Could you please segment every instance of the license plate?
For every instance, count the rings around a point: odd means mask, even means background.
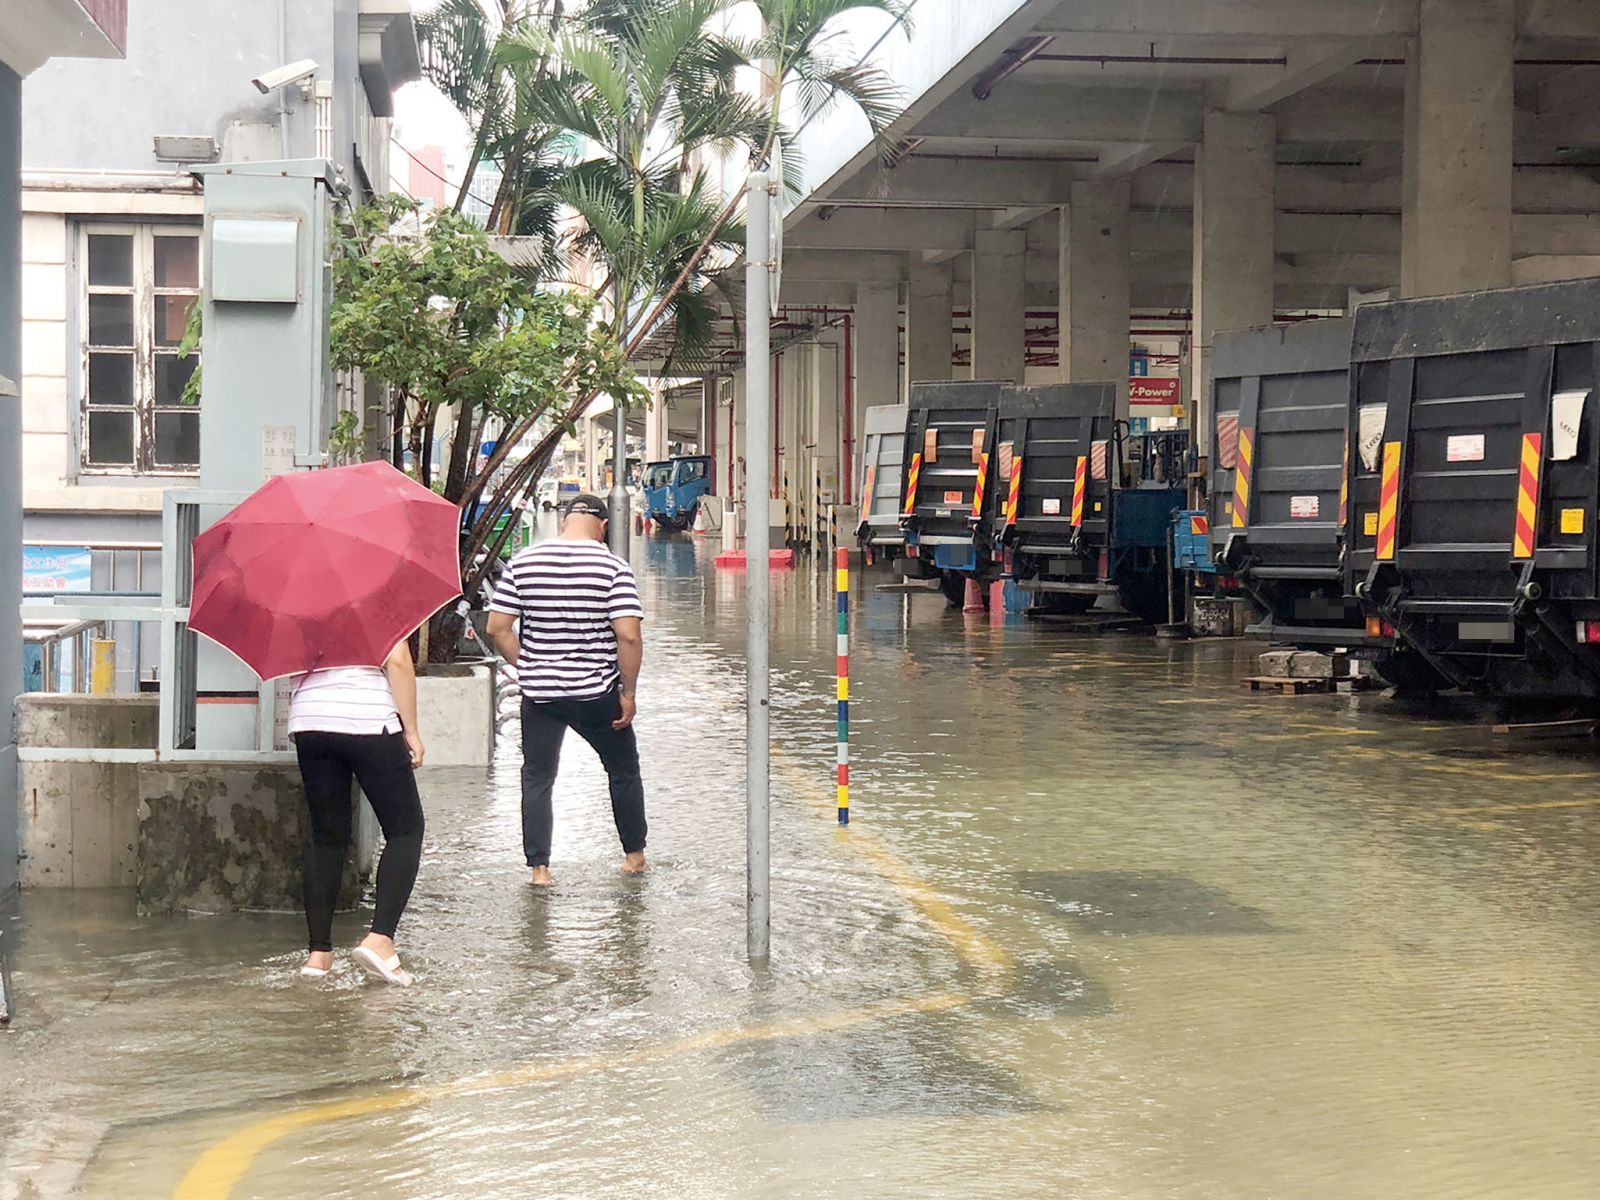
[[[1463,621],[1458,624],[1458,639],[1462,641],[1509,643],[1515,641],[1514,627],[1511,621]]]

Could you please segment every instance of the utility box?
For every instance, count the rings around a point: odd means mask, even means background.
[[[205,187],[203,247],[203,404],[200,425],[200,487],[202,492],[246,494],[274,475],[323,466],[334,412],[329,346],[332,279],[330,240],[334,200],[344,188],[333,165],[321,158],[289,161],[215,164],[195,168]],[[201,751],[253,750],[273,745],[275,691],[229,653],[202,639],[195,648],[194,749]],[[207,528],[227,512],[226,505],[204,504],[182,538]],[[166,548],[170,562],[189,563],[188,545]],[[176,580],[182,603],[187,603],[189,579]]]
[[[205,185],[203,337],[204,359],[200,486],[207,490],[252,489],[271,475],[322,465],[332,418],[333,375],[328,353],[332,284],[329,242],[334,199],[342,188],[333,165],[322,159],[208,165],[195,170]]]

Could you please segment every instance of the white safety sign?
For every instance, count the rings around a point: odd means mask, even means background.
[[[1447,437],[1446,456],[1448,462],[1474,462],[1483,461],[1485,454],[1485,434],[1461,434]]]
[[[1588,389],[1557,392],[1552,396],[1552,432],[1550,457],[1552,461],[1570,461],[1577,456],[1578,440],[1584,404],[1589,393]]]
[[[1377,470],[1378,452],[1384,434],[1386,419],[1386,407],[1382,404],[1360,406],[1358,413],[1358,451],[1364,470],[1371,472]]]
[[[1319,517],[1320,509],[1319,497],[1315,495],[1300,495],[1290,497],[1290,516],[1294,519],[1315,519]]]

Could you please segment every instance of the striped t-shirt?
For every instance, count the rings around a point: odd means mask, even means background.
[[[609,692],[619,679],[616,638],[610,623],[615,619],[644,616],[633,573],[628,565],[597,541],[562,538],[541,542],[514,555],[506,566],[489,607],[520,619],[519,681],[523,696],[536,701],[597,698]]]
[[[302,732],[322,732],[369,735],[399,732],[401,725],[386,673],[378,667],[344,667],[317,670],[295,678],[288,714],[287,732],[291,735]]]

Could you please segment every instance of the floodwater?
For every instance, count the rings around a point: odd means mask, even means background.
[[[140,920],[127,893],[31,893],[5,918],[20,1012],[0,1041],[0,1196],[211,1197],[1087,1197],[1594,1197],[1600,1182],[1600,768],[1592,757],[1494,737],[1483,713],[1462,702],[1410,709],[1374,694],[1281,698],[1242,691],[1252,647],[1229,641],[1176,644],[948,613],[939,599],[878,592],[858,574],[853,599],[853,824],[842,834],[833,821],[833,602],[831,574],[802,568],[774,581],[773,961],[754,971],[743,957],[743,578],[711,570],[711,548],[680,538],[635,547],[649,618],[638,727],[647,769],[653,873],[623,879],[597,761],[571,738],[558,791],[554,891],[527,888],[518,845],[517,749],[509,738],[490,772],[425,769],[426,855],[400,941],[419,983],[408,991],[372,984],[347,965],[321,985],[295,977],[304,928],[296,914]]]

